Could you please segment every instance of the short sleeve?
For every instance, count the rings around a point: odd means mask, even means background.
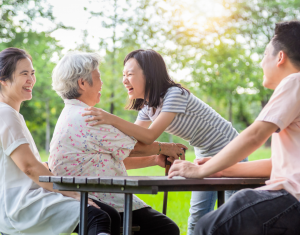
[[[151,120],[148,115],[148,111],[147,113],[148,107],[146,106],[138,112],[137,120],[144,121],[151,121]]]
[[[270,122],[276,124],[279,128],[278,132],[279,132],[289,126],[295,119],[299,118],[300,112],[300,75],[290,75],[281,81],[281,82],[275,90],[267,105],[263,109],[259,115],[256,120],[259,121],[263,121]]]
[[[9,108],[3,107],[5,108],[1,108],[0,123],[0,145],[4,152],[7,156],[10,156],[13,151],[21,145],[24,144],[29,144],[28,140],[26,138],[24,133],[23,132],[24,129],[21,122],[20,118],[18,117],[18,113],[10,108]]]
[[[134,148],[134,147],[137,142],[137,140],[132,137],[130,137],[111,125],[98,125],[100,126],[95,126],[92,128],[93,132],[90,136],[93,143],[94,149],[100,152],[105,152],[103,153],[111,154],[115,159],[119,160],[123,160],[127,157],[128,157],[130,153]]]
[[[189,93],[188,92],[177,87],[172,87],[170,88],[169,88],[163,99],[163,103],[161,112],[168,112],[181,113],[185,113],[188,102],[189,97]]]

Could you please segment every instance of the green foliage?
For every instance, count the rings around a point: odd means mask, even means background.
[[[55,63],[51,61],[54,55],[60,52],[61,48],[57,45],[57,41],[44,32],[39,33],[31,31],[16,33],[11,41],[1,45],[5,47],[15,47],[25,49],[32,57],[33,65],[36,72],[36,78],[37,80],[33,92],[33,97],[31,101],[24,102],[21,107],[20,113],[24,116],[27,125],[32,134],[38,148],[42,150],[45,146],[47,127],[50,123],[52,133],[59,115],[64,105],[62,100],[52,89],[51,85],[52,81],[51,76]],[[47,117],[49,122],[47,123]]]
[[[123,59],[130,51],[141,48],[151,48],[162,54],[166,61],[171,74],[175,74],[183,70],[189,71],[188,77],[183,77],[178,81],[191,90],[194,94],[207,103],[225,118],[232,122],[235,128],[241,131],[251,124],[273,92],[262,87],[263,72],[259,65],[265,47],[273,35],[275,23],[284,20],[299,19],[300,0],[279,0],[275,1],[263,0],[248,1],[244,0],[234,0],[218,1],[222,5],[224,14],[209,17],[199,1],[193,0],[187,2],[175,0],[126,0],[115,0],[113,1],[102,1],[99,9],[91,9],[88,1],[85,10],[102,23],[102,27],[108,30],[99,40],[99,51],[103,52],[104,56],[100,66],[101,76],[104,83],[100,104],[98,106],[129,121],[134,122],[137,115],[136,111],[124,110],[128,103],[126,90],[122,84]],[[36,141],[39,149],[47,148],[54,126],[63,106],[63,102],[51,88],[51,73],[54,66],[53,58],[57,58],[62,50],[55,39],[50,36],[49,32],[35,32],[30,29],[33,21],[41,18],[53,21],[55,25],[54,30],[58,28],[67,28],[53,18],[51,7],[45,1],[11,0],[0,0],[1,5],[0,14],[0,50],[10,46],[25,48],[32,56],[37,78],[32,101],[23,103],[21,111]],[[84,39],[82,44],[78,46],[78,50],[87,51],[92,51],[87,40],[88,32],[84,30]],[[170,136],[164,132],[158,140],[162,141],[170,141]],[[172,137],[174,142],[188,143],[176,137]],[[207,17],[205,21],[199,21],[202,15]]]

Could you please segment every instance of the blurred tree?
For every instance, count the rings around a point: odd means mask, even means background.
[[[22,103],[20,112],[24,117],[28,126],[39,149],[44,149],[49,152],[50,138],[59,115],[64,105],[63,101],[52,89],[51,83],[52,83],[51,75],[55,64],[52,60],[60,52],[62,48],[57,45],[57,41],[46,33],[43,32],[39,33],[30,31],[28,32],[24,32],[16,33],[11,41],[1,45],[5,47],[15,47],[25,49],[32,57],[33,64],[36,74],[37,81],[33,90],[33,97],[31,101]]]
[[[55,63],[52,62],[53,56],[58,54],[61,50],[55,39],[50,36],[50,33],[59,28],[71,29],[56,21],[52,14],[52,7],[43,0],[0,0],[0,50],[9,47],[16,47],[24,49],[30,53],[33,59],[33,64],[36,70],[37,80],[33,93],[33,100],[23,103],[20,111],[23,115],[39,149],[49,150],[49,145],[52,131],[62,107],[62,102],[51,88],[51,73]],[[42,26],[42,22],[47,22],[52,23],[52,28],[47,32],[36,32],[32,30],[33,24]]]

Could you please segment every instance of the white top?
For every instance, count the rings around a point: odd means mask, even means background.
[[[37,148],[24,120],[23,116],[7,104],[0,102],[0,232],[12,235],[16,234],[45,235],[45,234],[58,235],[61,233],[71,233],[75,228],[79,222],[79,202],[71,198],[65,197],[61,194],[47,191],[36,184],[24,173],[20,170],[12,160],[10,156],[13,151],[22,144],[28,144],[36,158],[41,161]]]
[[[123,160],[128,157],[131,151],[134,147],[137,141],[133,138],[126,135],[116,128],[110,125],[103,125],[91,126],[84,120],[88,117],[82,117],[82,113],[85,113],[84,109],[90,106],[76,99],[66,99],[64,108],[57,122],[50,145],[49,166],[53,174],[61,176],[94,176],[98,177],[105,176],[127,176],[127,172]],[[94,193],[90,192],[89,197],[99,200],[113,207],[120,212],[124,212],[124,194],[106,193]],[[144,202],[133,194],[133,210],[139,209],[144,207],[148,207]]]

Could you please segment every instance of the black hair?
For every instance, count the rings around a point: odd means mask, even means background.
[[[138,63],[142,70],[146,80],[145,91],[144,99],[137,99],[131,100],[127,108],[137,110],[141,110],[145,105],[156,108],[160,105],[161,101],[160,99],[163,98],[169,88],[174,86],[182,89],[182,95],[185,89],[190,94],[189,90],[183,87],[179,83],[175,83],[170,77],[168,73],[166,65],[161,55],[155,51],[150,49],[144,50],[140,49],[131,52],[125,57],[124,62],[124,66],[129,59],[134,58]],[[149,98],[148,103],[145,99]]]
[[[294,66],[298,69],[300,69],[300,21],[290,21],[286,22],[281,22],[276,24],[275,30],[275,34],[272,40],[272,44],[274,47],[273,55],[275,55],[280,51],[284,51],[287,55],[291,61]]]
[[[15,71],[18,61],[28,58],[32,61],[32,57],[24,50],[16,48],[7,48],[0,52],[0,81],[8,81],[13,82],[13,78],[12,76]],[[0,93],[1,91],[1,83],[0,85]]]

